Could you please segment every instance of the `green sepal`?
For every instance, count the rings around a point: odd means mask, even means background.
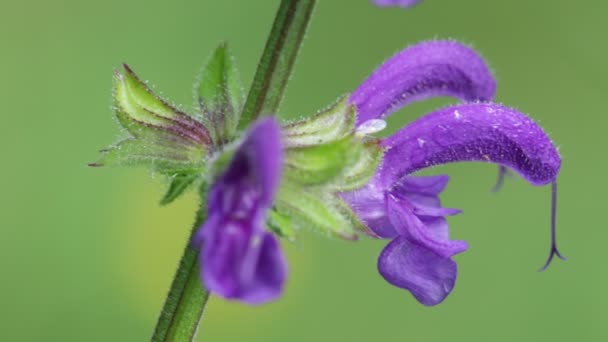
[[[353,225],[349,217],[344,214],[342,209],[336,201],[337,199],[334,194],[328,193],[314,192],[286,180],[282,184],[275,201],[275,207],[278,212],[285,216],[290,218],[290,223],[293,223],[293,227],[281,228],[281,230],[298,229],[307,228],[334,237],[338,237],[344,239],[353,240],[357,238]]]
[[[333,194],[330,199],[333,208],[334,208],[350,223],[352,230],[359,233],[363,233],[370,236],[376,236],[364,222],[359,219],[359,218],[349,205],[343,200],[339,196],[338,194]]]
[[[272,208],[269,212],[267,222],[268,228],[279,236],[293,241],[295,238],[295,225],[291,216],[279,212],[276,208]]]
[[[124,72],[114,74],[114,95],[115,113],[120,123],[132,136],[102,151],[102,158],[93,166],[146,166],[153,170],[169,175],[173,175],[177,173],[196,173],[204,170],[210,142],[206,128],[200,123],[188,115],[179,111],[160,98],[156,96],[146,84],[140,80],[128,66],[124,64]]]
[[[164,100],[154,94],[150,88],[142,81],[136,75],[128,66],[124,64],[122,72],[115,72],[113,90],[115,114],[120,124],[128,133],[129,137],[101,151],[103,156],[96,162],[89,165],[94,166],[143,166],[153,171],[171,177],[171,184],[167,193],[161,201],[162,205],[171,202],[186,190],[196,179],[206,172],[206,164],[211,146],[211,140],[205,126],[193,117],[177,109]]]
[[[222,144],[229,141],[234,137],[240,116],[244,100],[244,97],[237,68],[229,49],[227,43],[222,43],[216,49],[199,76],[195,84],[195,101],[204,121],[211,131],[211,134],[216,144]]]
[[[171,132],[175,136],[188,141],[194,144],[207,145],[211,143],[206,127],[189,115],[175,108],[156,95],[152,91],[144,82],[140,80],[130,67],[125,64],[122,72],[115,72],[113,93],[116,117],[121,125],[131,134],[136,137],[150,133],[154,134],[159,131]]]
[[[284,127],[285,165],[283,180],[275,202],[273,218],[269,220],[269,227],[283,237],[295,229],[308,228],[335,237],[353,240],[361,232],[369,234],[369,230],[346,203],[340,198],[340,193],[357,189],[365,185],[374,176],[381,162],[384,152],[379,140],[356,130],[356,112],[354,107],[348,104],[346,96],[326,109],[305,120],[290,124]]]
[[[99,160],[91,165],[96,166],[143,166],[147,167],[151,170],[167,175],[179,173],[202,173],[205,169],[204,159],[207,154],[201,150],[177,144],[168,144],[164,142],[147,141],[132,139],[126,139],[102,151],[102,155]]]
[[[382,160],[384,154],[384,150],[380,145],[378,140],[374,139],[369,139],[366,141],[356,141],[352,143],[359,152],[354,163],[350,163],[345,169],[343,174],[328,186],[335,191],[340,192],[351,191],[359,188],[365,185],[375,174]]]
[[[209,168],[207,174],[207,180],[210,184],[214,183],[217,177],[221,176],[228,167],[233,159],[234,155],[240,146],[241,141],[234,141],[230,143],[225,145],[224,145],[222,150],[216,151],[213,156],[208,163]]]
[[[176,174],[173,178],[172,176],[171,182],[167,191],[161,200],[159,205],[166,205],[172,202],[185,192],[189,188],[195,183],[195,181],[201,178],[200,174],[196,173],[194,174],[189,174],[185,173],[183,174]]]
[[[353,136],[336,141],[324,144],[305,147],[296,147],[285,150],[285,177],[303,185],[310,185],[327,183],[335,179],[340,175],[351,165],[357,162],[363,146],[359,143],[353,141]]]
[[[362,186],[373,176],[383,156],[383,150],[376,139],[358,133],[355,128],[356,118],[356,109],[348,103],[348,96],[344,96],[334,104],[305,120],[286,125],[284,129],[285,144],[286,148],[285,155],[285,177],[303,185],[325,185],[327,191],[349,191]]]
[[[304,120],[289,124],[283,127],[285,139],[286,148],[318,145],[341,139],[353,134],[356,120],[356,112],[355,107],[348,104],[348,96],[344,96],[335,103],[327,108]]]

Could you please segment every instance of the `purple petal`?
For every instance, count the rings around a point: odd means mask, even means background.
[[[287,273],[286,263],[276,238],[265,229],[266,212],[271,204],[280,179],[282,163],[282,149],[280,129],[275,119],[269,117],[258,121],[247,134],[224,173],[217,178],[209,193],[208,219],[194,237],[193,244],[201,246],[201,274],[205,285],[211,292],[224,298],[240,300],[250,304],[260,304],[274,299],[280,295]]]
[[[236,222],[225,221],[220,214],[213,214],[199,231],[204,244],[201,253],[202,276],[206,287],[212,292],[226,298],[241,298],[246,288],[243,283],[241,273],[245,273],[242,266],[244,257],[247,253],[248,247],[252,234],[252,230],[250,226]]]
[[[207,288],[213,293],[229,299],[237,299],[250,304],[260,304],[274,299],[280,295],[287,272],[287,267],[279,246],[273,235],[265,231],[259,231],[256,227],[263,223],[262,219],[253,224],[247,221],[234,220],[230,221],[211,218],[201,229],[204,243],[201,255],[202,277]]]
[[[269,117],[258,121],[250,131],[233,158],[232,164],[225,172],[223,181],[228,183],[235,182],[242,182],[246,181],[253,189],[254,187],[259,195],[258,199],[264,205],[270,205],[277,189],[281,178],[282,164],[282,147],[280,127],[274,118]]]
[[[449,235],[447,222],[443,217],[421,218],[417,215],[413,213],[409,207],[408,202],[397,198],[391,194],[387,194],[387,204],[388,216],[391,223],[397,232],[411,240],[434,251],[437,254],[446,257],[465,251],[468,247],[465,241],[453,240],[449,240]]]
[[[360,218],[380,237],[396,237],[383,251],[378,262],[380,272],[387,281],[394,285],[409,290],[423,305],[437,305],[451,292],[455,282],[457,265],[451,259],[452,255],[465,251],[468,247],[465,241],[450,240],[447,222],[443,216],[457,214],[460,210],[442,208],[438,195],[446,186],[448,179],[446,175],[423,177],[407,175],[392,183],[382,184],[379,177],[374,178],[366,187],[353,192],[342,194],[346,202],[350,204]],[[372,207],[377,209],[373,213],[364,203],[373,203]],[[370,212],[375,215],[370,219]],[[377,198],[382,196],[383,202]]]
[[[243,278],[250,275],[251,283],[247,286],[240,299],[251,304],[261,304],[277,297],[281,294],[284,282],[287,275],[287,266],[276,238],[270,232],[264,232],[260,241],[260,245],[256,255],[252,255],[246,259],[247,267],[243,268],[250,273],[242,274]]]
[[[438,207],[438,205],[426,205],[416,204],[416,206],[413,213],[420,217],[438,217],[451,216],[456,215],[462,213],[461,209],[450,208],[446,208]]]
[[[358,114],[357,123],[359,125],[369,120],[383,118],[409,103],[435,96],[450,96],[469,101],[480,100],[484,101],[493,99],[496,86],[495,81],[488,67],[480,56],[470,48],[460,43],[452,41],[428,41],[411,46],[393,56],[385,62],[351,94],[350,102],[356,106]]]
[[[400,234],[388,218],[389,209],[387,208],[388,202],[387,196],[392,196],[402,200],[402,205],[406,206],[412,215],[418,217],[440,217],[454,215],[460,213],[459,209],[443,208],[438,196],[445,187],[449,179],[447,175],[433,176],[405,176],[400,179],[391,179],[384,183],[382,178],[377,175],[367,185],[354,191],[339,194],[342,198],[365,224],[372,230],[376,237],[385,238],[392,238]]]
[[[414,193],[422,195],[431,196],[437,196],[444,190],[447,185],[449,180],[449,176],[445,175],[440,175],[436,176],[427,176],[405,177],[399,180],[398,184],[393,185],[399,188],[403,191],[407,193]]]
[[[371,180],[368,184],[361,188],[350,192],[340,193],[341,198],[346,202],[355,213],[359,219],[363,221],[367,227],[371,229],[376,238],[393,238],[399,234],[393,227],[388,218],[386,205],[385,194],[387,187],[378,182],[378,177]]]
[[[444,189],[448,182],[449,178],[447,175],[440,175],[438,176],[405,176],[390,184],[387,187],[394,196],[404,199],[412,203],[414,211],[417,215],[432,216],[447,216],[459,214],[461,211],[458,209],[442,208],[440,200],[438,196]]]
[[[557,150],[545,132],[532,120],[516,110],[492,103],[476,103],[448,107],[426,115],[403,128],[382,143],[389,149],[385,155],[380,177],[382,183],[391,182],[413,172],[435,165],[463,161],[476,161],[494,163],[508,167],[516,171],[530,183],[536,185],[543,185],[555,181],[560,168],[561,159]]]
[[[409,240],[404,236],[399,236],[386,246],[378,259],[378,269],[382,276],[390,283],[398,287],[406,289],[423,305],[432,306],[441,303],[454,287],[457,274],[457,265],[451,258],[438,255],[431,250]]]
[[[380,7],[384,7],[395,6],[402,7],[407,8],[405,7],[410,7],[420,2],[422,0],[372,0],[372,2],[376,5]]]

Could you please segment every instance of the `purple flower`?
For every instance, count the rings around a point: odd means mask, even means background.
[[[438,196],[448,183],[448,177],[443,175],[427,177],[411,176],[413,172],[437,165],[462,161],[488,162],[513,169],[533,185],[554,184],[554,208],[556,189],[555,183],[562,161],[552,141],[535,122],[516,110],[484,101],[491,100],[495,90],[495,82],[487,66],[475,52],[459,43],[448,41],[433,41],[413,46],[392,57],[375,71],[352,95],[350,101],[360,112],[358,124],[382,118],[408,103],[433,96],[448,95],[467,101],[477,101],[448,107],[423,116],[382,141],[386,151],[381,165],[372,180],[364,187],[342,195],[359,217],[377,237],[393,239],[380,254],[378,265],[380,273],[391,284],[409,290],[419,302],[425,305],[437,305],[453,290],[457,274],[457,266],[451,257],[467,249],[467,242],[450,240],[446,216],[457,214],[459,210],[442,207]],[[555,245],[555,207],[552,212],[552,248],[547,266],[554,254],[560,256]]]
[[[380,7],[386,7],[393,6],[404,7],[404,8],[413,6],[414,5],[421,1],[422,0],[372,0],[372,2],[376,5]]]
[[[277,240],[266,228],[266,219],[267,211],[271,205],[281,177],[283,156],[280,128],[276,120],[270,116],[256,122],[246,135],[223,173],[217,177],[209,192],[208,218],[196,234],[193,243],[201,248],[201,276],[206,287],[213,293],[229,299],[237,299],[250,304],[259,304],[275,299],[280,295],[287,273],[287,268]]]

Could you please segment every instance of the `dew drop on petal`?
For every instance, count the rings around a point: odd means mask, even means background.
[[[381,131],[386,128],[387,124],[385,120],[379,119],[373,119],[366,121],[357,127],[356,134],[362,136],[376,133]]]

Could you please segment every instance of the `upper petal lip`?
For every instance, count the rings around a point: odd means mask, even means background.
[[[402,176],[435,165],[464,161],[488,162],[503,165],[513,169],[533,185],[543,185],[553,182],[556,178],[561,166],[561,157],[548,135],[530,118],[514,109],[493,103],[469,103],[447,107],[426,115],[411,123],[382,142],[388,149],[383,162],[385,167],[381,168],[381,179],[398,179]]]
[[[357,125],[372,119],[382,118],[392,113],[408,103],[436,96],[451,96],[466,101],[472,101],[476,100],[487,101],[492,99],[495,93],[496,83],[490,69],[485,62],[474,50],[458,42],[446,40],[436,40],[421,43],[411,46],[401,51],[390,58],[379,67],[353,92],[349,100],[357,107],[358,112]]]

